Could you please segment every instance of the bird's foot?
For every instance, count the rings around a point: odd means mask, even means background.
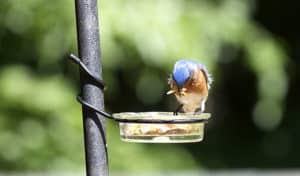
[[[199,115],[203,113],[205,111],[201,108],[199,108],[195,110],[194,115]]]
[[[173,113],[174,116],[178,115],[178,112],[182,109],[183,105],[184,104],[180,104]]]
[[[204,112],[200,111],[196,111],[195,113],[194,111],[194,115],[200,115]]]

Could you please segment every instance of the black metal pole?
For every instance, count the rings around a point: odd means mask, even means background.
[[[75,0],[77,29],[78,44],[79,56],[90,71],[95,75],[99,75],[99,79],[102,79],[102,73],[100,49],[98,19],[98,15],[97,0]],[[104,117],[96,113],[89,108],[82,106],[83,112],[84,141],[85,145],[86,169],[87,176],[108,176],[108,162],[105,133],[105,124]],[[80,76],[82,98],[87,102],[102,110],[104,109],[104,98],[102,90],[90,77],[81,71]]]

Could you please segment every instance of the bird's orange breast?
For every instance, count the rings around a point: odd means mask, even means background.
[[[200,70],[200,69],[196,71],[191,79],[186,83],[184,87],[185,87],[187,91],[185,92],[190,93],[199,93],[205,96],[206,95],[208,95],[208,88],[206,78],[202,70]]]

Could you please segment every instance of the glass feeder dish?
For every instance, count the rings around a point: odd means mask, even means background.
[[[210,113],[195,114],[193,113],[178,113],[178,115],[173,115],[173,112],[142,112],[138,113],[128,112],[123,113],[118,113],[112,114],[116,121],[119,121],[119,124],[121,140],[128,142],[155,143],[184,143],[199,142],[203,140],[204,132],[204,128],[205,124],[210,117]]]

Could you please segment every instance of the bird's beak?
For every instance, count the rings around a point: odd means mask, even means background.
[[[170,95],[175,93],[175,90],[170,90],[165,94]]]
[[[179,88],[178,91],[180,95],[185,95],[187,90],[186,88]],[[165,94],[170,95],[176,93],[176,91],[174,90],[170,90]]]

